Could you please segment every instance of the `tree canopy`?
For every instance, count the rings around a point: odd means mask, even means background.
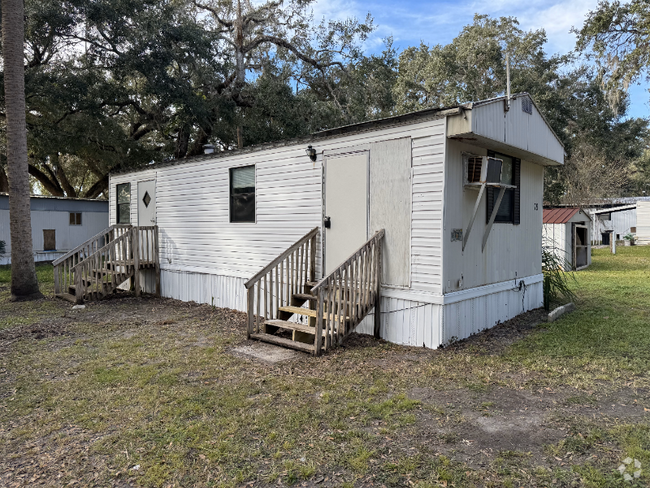
[[[650,3],[646,0],[630,0],[627,4],[619,1],[600,0],[597,9],[589,12],[582,28],[578,31],[577,49],[588,54],[600,67],[604,83],[608,90],[610,104],[615,107],[620,99],[620,89],[627,90],[630,84],[644,77],[650,81]]]
[[[647,69],[646,34],[634,36],[631,28],[648,30],[642,2],[619,3],[601,2],[597,11],[590,13],[578,38],[578,47],[602,56],[599,65],[581,64],[581,57],[547,54],[547,39],[544,30],[522,30],[516,18],[478,15],[447,45],[407,47],[399,53],[388,38],[381,53],[365,56],[362,45],[374,28],[372,18],[342,20],[312,19],[312,0],[252,2],[248,0],[64,0],[55,5],[45,0],[26,0],[27,19],[25,60],[29,171],[43,191],[56,195],[98,197],[107,190],[108,172],[115,167],[136,167],[157,160],[187,157],[202,153],[204,144],[212,143],[222,150],[304,135],[327,128],[432,107],[438,107],[503,95],[506,89],[506,54],[510,63],[512,92],[529,92],[567,149],[569,157],[565,168],[547,170],[545,199],[551,203],[568,202],[585,191],[610,196],[636,193],[648,183],[650,166],[647,148],[648,120],[627,117],[628,99],[624,90],[614,86],[615,70],[603,79],[604,67],[613,68],[603,60],[614,54],[608,43],[617,39],[617,67],[627,66],[630,81]],[[617,171],[619,185],[576,184],[597,155],[605,179],[608,170]],[[6,189],[5,159],[0,160],[0,191]],[[623,25],[631,31],[623,38],[619,25]]]

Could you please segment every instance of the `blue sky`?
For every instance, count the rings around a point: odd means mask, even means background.
[[[393,36],[394,46],[399,51],[409,46],[418,45],[422,41],[430,45],[449,43],[459,33],[463,26],[471,23],[475,13],[486,14],[494,17],[513,16],[518,19],[522,28],[528,30],[543,28],[548,36],[547,53],[567,53],[574,48],[575,36],[569,32],[571,28],[581,26],[587,12],[596,8],[597,0],[493,0],[489,2],[468,1],[422,0],[411,1],[379,0],[362,1],[354,0],[318,0],[314,7],[315,18],[344,18],[352,16],[363,18],[369,11],[374,18],[377,29],[367,44],[368,53],[382,51],[382,38]],[[637,117],[650,117],[650,103],[649,84],[644,82],[641,86],[632,86],[630,90],[631,100],[630,115]]]

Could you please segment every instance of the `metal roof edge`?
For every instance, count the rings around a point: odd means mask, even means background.
[[[74,201],[97,202],[103,202],[107,203],[110,201],[107,199],[95,199],[75,197],[42,195],[31,194],[29,199],[50,199],[57,200]],[[0,197],[9,197],[9,194],[5,192],[0,192]]]
[[[458,106],[445,108],[429,109],[404,114],[325,130],[301,137],[248,146],[244,148],[199,155],[186,158],[163,161],[137,168],[126,168],[110,171],[110,175],[135,173],[157,168],[222,158],[258,152],[265,150],[295,145],[312,143],[316,141],[333,139],[344,135],[361,133],[383,128],[439,119],[451,115],[459,114],[462,109],[471,109],[470,104],[464,104]]]

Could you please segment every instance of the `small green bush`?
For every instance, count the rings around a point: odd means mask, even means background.
[[[567,259],[559,256],[556,252],[556,248],[553,242],[545,240],[542,247],[542,270],[544,278],[543,283],[543,303],[545,310],[550,310],[551,302],[557,300],[562,297],[570,301],[575,300],[575,295],[569,285],[571,280],[576,281],[573,272],[565,270],[570,270],[571,266]]]

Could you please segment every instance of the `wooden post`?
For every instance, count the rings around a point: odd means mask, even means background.
[[[134,281],[135,293],[136,297],[139,297],[141,293],[140,288],[140,257],[139,234],[139,228],[136,226],[132,228],[132,247],[134,263]]]
[[[81,265],[76,269],[74,273],[75,277],[75,292],[76,304],[83,304],[83,295],[82,282],[83,284],[82,275],[83,271],[82,269],[86,265]]]
[[[382,256],[383,238],[377,240],[376,271],[376,284],[374,322],[374,337],[378,339],[380,338],[381,312],[381,291],[383,255]]]
[[[310,247],[310,268],[309,281],[313,282],[315,281],[316,255],[316,235],[314,235],[311,240]]]
[[[154,233],[153,238],[154,244],[154,257],[155,269],[156,291],[156,296],[159,297],[161,296],[161,281],[160,260],[158,228],[157,224],[154,228]]]
[[[59,265],[55,266],[53,270],[54,288],[55,295],[56,295],[60,294],[61,286],[60,288],[59,277]]]
[[[254,286],[247,289],[247,300],[248,304],[247,306],[248,312],[247,335],[247,339],[249,339],[253,331],[253,327],[254,313],[253,311],[254,307],[254,296],[253,292],[254,290]]]
[[[322,287],[318,289],[317,314],[316,318],[315,335],[315,354],[316,356],[320,355],[322,347],[322,342],[324,319],[323,315],[324,309],[323,305],[324,297],[324,292]]]

